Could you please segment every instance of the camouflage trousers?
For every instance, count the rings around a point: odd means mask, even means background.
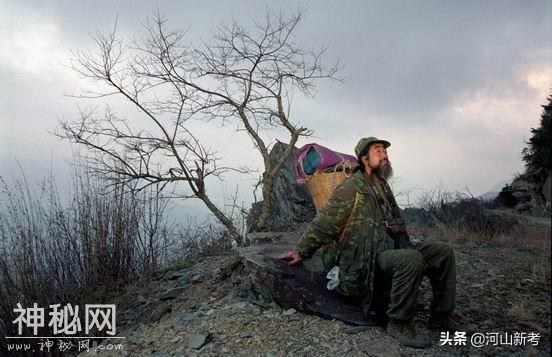
[[[444,243],[436,242],[421,242],[416,245],[415,249],[403,249],[387,250],[379,253],[376,259],[376,264],[373,307],[380,308],[387,306],[386,311],[388,318],[406,321],[412,320],[415,310],[418,292],[423,276],[427,276],[432,286],[433,298],[431,305],[431,312],[445,312],[452,311],[455,306],[456,284],[456,272],[454,252],[450,246]]]

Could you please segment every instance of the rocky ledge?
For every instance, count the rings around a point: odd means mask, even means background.
[[[242,248],[238,251],[250,275],[254,290],[266,300],[275,302],[285,308],[292,308],[298,311],[319,316],[324,318],[340,320],[352,325],[371,326],[377,325],[377,321],[373,319],[367,319],[363,314],[359,306],[326,287],[327,281],[319,252],[311,258],[295,266],[288,266],[287,262],[277,258],[282,253],[294,249],[299,234],[285,232],[260,232],[249,235],[249,240],[257,244]]]

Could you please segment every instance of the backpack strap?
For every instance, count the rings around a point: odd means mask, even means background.
[[[349,225],[352,218],[353,213],[357,205],[359,200],[360,194],[359,192],[356,192],[355,199],[352,209],[347,221],[341,230],[341,234],[336,244],[338,248],[343,248],[348,242],[348,237],[345,236],[345,232],[346,228]]]

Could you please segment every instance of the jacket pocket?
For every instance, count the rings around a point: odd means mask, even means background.
[[[339,284],[336,289],[340,293],[347,296],[359,296],[363,295],[364,289],[362,285],[363,277],[363,273],[362,269],[349,269],[348,271],[344,271],[340,266],[339,277]]]
[[[342,295],[353,296],[363,295],[364,289],[363,284],[365,272],[365,264],[360,246],[354,245],[355,246],[350,246],[345,250],[341,252],[338,264],[340,269],[339,276],[340,283],[337,289]]]

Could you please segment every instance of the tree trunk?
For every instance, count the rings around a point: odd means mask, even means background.
[[[236,242],[238,246],[242,246],[244,243],[244,239],[237,229],[232,221],[221,211],[218,208],[206,195],[198,196],[205,204],[209,209],[216,217],[229,231],[232,238]]]
[[[257,226],[257,230],[261,230],[265,227],[268,220],[271,214],[272,210],[272,199],[271,195],[273,190],[274,177],[268,174],[271,170],[267,169],[267,170],[263,175],[263,183],[262,181],[263,189],[262,187],[263,200],[260,217],[256,225]]]

